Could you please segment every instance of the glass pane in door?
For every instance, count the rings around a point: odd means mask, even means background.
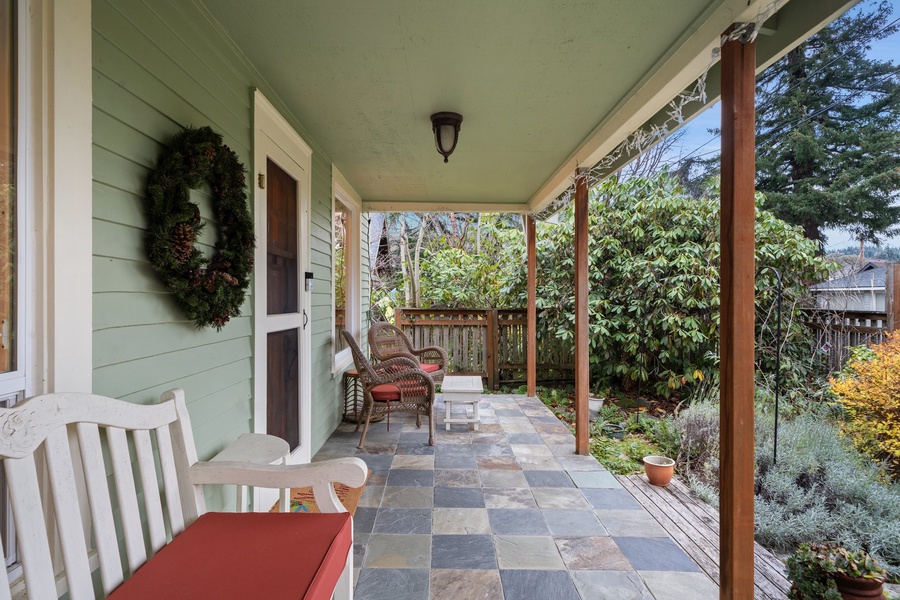
[[[267,314],[298,313],[298,226],[297,181],[270,159],[267,162]]]
[[[299,339],[297,328],[267,334],[267,433],[285,439],[292,449],[299,447]]]
[[[16,330],[16,275],[15,268],[17,259],[16,244],[16,109],[16,29],[15,0],[0,0],[0,85],[3,89],[0,93],[0,373],[16,370],[15,334]]]
[[[336,198],[333,218],[334,260],[334,300],[335,304],[334,327],[334,348],[336,353],[345,349],[347,345],[341,334],[346,327],[346,306],[348,277],[347,276],[347,258],[346,233],[351,211]]]

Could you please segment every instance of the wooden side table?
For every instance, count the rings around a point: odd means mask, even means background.
[[[343,420],[349,422],[358,424],[362,418],[363,409],[362,388],[359,378],[358,370],[354,369],[350,369],[344,372],[343,377],[344,411],[343,416]]]
[[[213,457],[210,461],[222,461],[239,462],[262,465],[281,464],[287,464],[290,448],[288,442],[281,438],[267,434],[243,433],[235,441]],[[243,512],[246,505],[244,498],[244,486],[236,485],[236,512]],[[279,512],[289,512],[288,493],[287,489],[279,489]]]
[[[344,372],[343,377],[344,411],[343,416],[343,420],[350,423],[359,424],[364,422],[364,405],[363,390],[357,369],[350,369]],[[371,418],[370,422],[375,423],[384,420],[385,414],[376,414]]]
[[[478,432],[478,426],[480,422],[479,405],[483,389],[481,377],[477,376],[445,376],[441,385],[441,390],[445,407],[445,416],[444,420],[446,430],[450,430],[450,424],[457,423],[472,424],[474,430]],[[463,417],[452,417],[452,411],[453,405],[461,405],[463,409]],[[470,417],[467,405],[472,406],[472,416]]]

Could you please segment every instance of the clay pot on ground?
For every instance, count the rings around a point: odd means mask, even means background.
[[[883,581],[878,579],[859,577],[850,577],[841,573],[835,574],[835,581],[839,592],[844,600],[860,600],[883,599]]]
[[[665,487],[669,484],[674,474],[674,470],[675,460],[662,456],[647,456],[643,458],[645,472],[649,481],[653,485]]]

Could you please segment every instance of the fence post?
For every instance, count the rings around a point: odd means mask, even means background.
[[[500,322],[498,309],[492,309],[494,327],[493,330],[493,339],[492,344],[494,348],[494,384],[492,388],[494,391],[499,390],[501,378],[500,376],[502,360],[499,354],[500,346]]]
[[[523,341],[526,349],[526,376],[527,394],[531,397],[536,397],[537,366],[537,320],[536,297],[537,290],[536,273],[536,227],[534,215],[526,215],[525,219],[526,227],[527,269],[527,284],[526,335]]]
[[[402,329],[402,316],[403,312],[402,308],[397,307],[394,312],[395,324],[398,328]]]
[[[485,335],[487,383],[488,389],[494,390],[498,380],[497,355],[498,350],[495,333],[497,329],[497,313],[496,309],[489,309],[485,311],[486,315],[486,330]]]
[[[900,263],[890,262],[885,265],[885,309],[887,317],[886,327],[889,332],[894,331],[895,327],[900,324]]]

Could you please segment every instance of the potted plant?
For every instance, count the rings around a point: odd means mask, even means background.
[[[836,544],[803,544],[787,561],[788,577],[791,582],[790,598],[794,600],[854,600],[883,598],[883,584],[886,574],[873,558],[863,551],[852,552]]]
[[[844,600],[858,600],[884,597],[883,584],[886,578],[886,572],[869,554],[864,551],[851,552],[839,546],[835,551],[834,559],[837,569],[835,580],[839,592]]]
[[[643,457],[644,468],[649,481],[653,485],[664,487],[669,484],[674,474],[674,468],[675,462],[673,459],[663,456],[654,456],[652,455]]]

